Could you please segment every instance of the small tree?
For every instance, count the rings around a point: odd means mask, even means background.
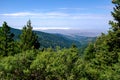
[[[14,38],[13,40],[14,34],[10,32],[10,28],[5,21],[0,29],[0,53],[2,56],[6,56],[10,55],[14,53]]]
[[[40,45],[39,41],[38,40],[38,36],[36,35],[37,34],[32,31],[31,21],[29,20],[27,23],[27,25],[23,27],[22,32],[22,34],[20,36],[20,46],[21,50],[25,51],[26,50],[35,49],[39,49]]]

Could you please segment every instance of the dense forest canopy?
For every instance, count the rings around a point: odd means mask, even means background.
[[[112,15],[114,19],[113,21],[108,21],[111,26],[111,27],[107,34],[102,33],[101,36],[98,37],[94,43],[90,43],[84,51],[82,56],[81,52],[77,46],[73,44],[70,48],[61,48],[57,45],[56,48],[48,48],[40,49],[40,44],[42,43],[38,41],[38,37],[36,34],[32,29],[31,22],[30,20],[28,21],[26,26],[24,26],[21,33],[19,37],[20,38],[18,41],[14,40],[14,36],[17,34],[13,34],[10,30],[11,29],[5,21],[0,29],[0,79],[3,80],[119,80],[120,78],[120,0],[114,0],[112,1],[115,6],[113,12],[111,12]]]

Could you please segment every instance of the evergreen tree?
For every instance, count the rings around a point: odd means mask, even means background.
[[[110,21],[109,23],[112,27],[110,31],[109,32],[109,37],[107,43],[108,46],[109,44],[109,50],[112,51],[113,50],[118,52],[119,50],[120,52],[120,0],[113,0],[114,5],[115,3],[114,12],[112,12],[112,15],[114,19],[114,21]]]
[[[106,34],[103,34],[99,37],[97,39],[94,45],[94,49],[93,51],[95,52],[88,52],[86,53],[90,54],[94,53],[96,58],[97,59],[101,62],[102,62],[108,65],[108,64],[112,65],[111,64],[118,62],[118,52],[120,52],[120,3],[119,5],[120,1],[120,0],[114,0],[112,1],[115,5],[114,10],[115,11],[111,12],[114,19],[114,21],[109,21],[109,23],[112,27],[111,28],[108,32],[108,34],[104,35]]]
[[[14,38],[13,40],[14,34],[10,32],[10,28],[5,21],[0,29],[0,55],[5,56],[6,56],[14,54]]]
[[[120,4],[120,0],[113,0],[111,1],[115,4]]]
[[[87,59],[89,61],[95,57],[95,50],[93,42],[92,44],[91,42],[85,50],[84,52],[84,56],[85,54],[84,58],[87,62]]]
[[[22,51],[26,50],[35,49],[39,49],[40,45],[39,41],[38,40],[38,36],[36,35],[37,34],[32,31],[31,21],[29,20],[27,23],[27,25],[23,27],[22,32],[22,34],[20,36],[20,46],[21,50],[24,50]]]

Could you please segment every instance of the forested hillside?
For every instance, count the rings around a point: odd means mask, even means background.
[[[102,33],[101,36],[97,37],[97,39],[94,43],[90,43],[84,51],[84,54],[82,55],[78,48],[74,44],[69,48],[62,48],[62,49],[58,46],[54,49],[50,47],[45,49],[40,50],[41,43],[39,40],[39,35],[35,32],[32,29],[31,21],[29,20],[25,26],[23,27],[22,31],[19,36],[19,40],[17,42],[14,38],[15,34],[11,32],[10,28],[6,22],[5,21],[0,29],[0,79],[3,80],[119,80],[120,78],[120,0],[114,0],[111,2],[115,5],[113,13],[111,13],[114,19],[113,21],[108,21],[111,26],[111,27],[107,34]]]
[[[48,47],[56,48],[54,47],[58,46],[62,48],[67,47],[65,48],[69,48],[72,44],[74,44],[78,47],[80,48],[81,47],[86,46],[91,42],[95,41],[96,38],[95,37],[91,37],[81,36],[74,35],[74,36],[75,37],[61,34],[52,34],[39,31],[33,31],[37,34],[38,38],[39,42],[40,42],[41,48],[50,48]],[[19,35],[23,32],[21,30],[17,29],[11,28],[11,32],[15,34],[14,38],[15,40],[19,40]]]

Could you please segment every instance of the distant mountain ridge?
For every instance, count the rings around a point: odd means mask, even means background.
[[[46,29],[44,30],[36,29],[37,31],[41,31],[49,33],[52,33],[59,34],[57,33],[66,35],[71,36],[77,35],[80,36],[91,37],[95,37],[100,35],[102,33],[99,31],[91,30],[87,30],[73,29]]]
[[[63,48],[64,47],[68,48],[69,47],[74,43],[75,44],[78,46],[81,46],[81,43],[77,41],[73,40],[67,38],[62,36],[63,35],[57,34],[52,34],[39,31],[34,31],[38,36],[41,47],[48,48],[49,47],[56,48],[54,47],[59,46]],[[15,37],[13,37],[17,40],[19,40],[19,35],[21,34],[21,30],[17,29],[11,28],[11,32],[15,34]]]
[[[81,47],[88,44],[90,42],[92,42],[96,40],[96,37],[91,37],[81,36],[77,34],[71,34],[73,35],[70,34],[68,35],[56,33],[50,33],[39,31],[35,31],[34,29],[34,32],[38,35],[41,47],[48,48],[49,47],[56,48],[54,47],[59,46],[63,48],[66,47],[67,48],[71,46],[73,44],[74,44],[78,47]],[[11,28],[11,32],[15,34],[15,35],[14,39],[17,40],[19,40],[19,35],[21,34],[22,30],[13,28]]]
[[[49,33],[38,31],[33,31],[38,35],[41,47],[48,48],[49,47],[56,48],[54,47],[59,46],[63,48],[64,47],[68,48],[69,47],[73,44],[77,45],[76,46],[80,47],[87,44],[92,41],[95,40],[95,37],[89,37],[74,35],[69,36],[71,35],[56,34],[54,33]],[[11,28],[11,32],[15,34],[15,39],[18,40],[19,40],[19,35],[21,34],[21,30],[17,29]]]

